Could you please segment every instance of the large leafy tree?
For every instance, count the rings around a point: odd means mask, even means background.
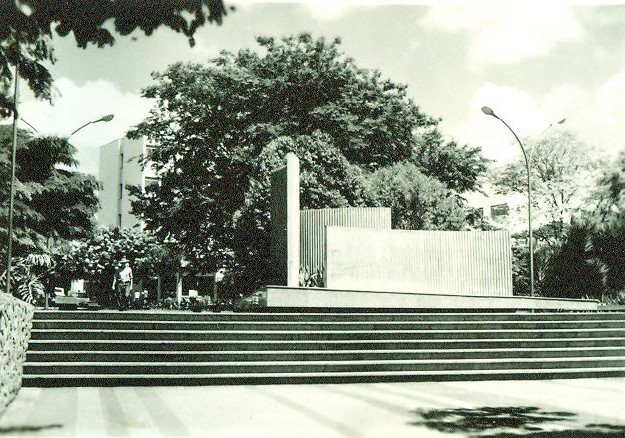
[[[362,69],[340,51],[340,40],[328,41],[305,34],[280,40],[259,37],[260,53],[245,49],[236,53],[224,52],[209,64],[176,64],[154,75],[155,84],[144,90],[144,96],[157,101],[149,117],[130,135],[145,136],[160,146],[150,157],[161,177],[161,185],[152,186],[144,193],[136,190],[135,210],[160,237],[175,237],[191,257],[211,270],[225,265],[246,272],[258,281],[263,281],[268,253],[268,183],[270,171],[282,165],[285,152],[295,152],[301,160],[302,208],[331,207],[353,205],[376,205],[383,202],[364,181],[374,172],[399,163],[410,163],[425,176],[434,179],[448,190],[461,191],[476,188],[478,178],[487,165],[477,149],[444,141],[437,129],[438,120],[427,115],[408,97],[406,87],[383,78],[379,72]]]
[[[128,35],[138,29],[149,35],[160,26],[165,26],[188,37],[192,46],[194,42],[193,36],[197,28],[208,22],[220,23],[227,11],[222,0],[161,0],[152,2],[133,0],[109,0],[105,1],[79,0],[4,0],[0,2],[0,116],[9,114],[12,105],[7,96],[10,83],[13,78],[12,67],[19,61],[20,75],[38,97],[49,99],[52,78],[45,64],[56,62],[52,42],[53,33],[63,37],[73,33],[78,47],[85,48],[91,44],[101,47],[114,44],[115,34]],[[109,25],[112,21],[114,30]]]
[[[584,204],[585,205],[584,212],[589,218],[598,224],[606,224],[615,225],[621,223],[625,224],[625,151],[621,151],[617,158],[609,165],[605,166],[596,186],[589,194]]]
[[[424,175],[415,164],[408,162],[402,162],[375,171],[368,180],[377,204],[392,207],[392,228],[409,229],[440,230],[460,230],[466,228],[469,210],[464,204],[463,200],[441,181],[432,176]]]
[[[534,237],[537,243],[534,254],[534,264],[537,288],[540,292],[553,295],[554,271],[553,267],[562,251],[572,251],[576,243],[567,244],[571,220],[584,205],[598,178],[601,161],[589,145],[579,140],[574,133],[561,129],[552,129],[545,135],[524,140],[531,170],[534,229]],[[527,195],[527,171],[524,159],[520,155],[517,161],[497,169],[492,176],[492,183],[497,193]],[[529,273],[527,269],[529,262],[529,251],[527,243],[527,232],[514,237],[513,254],[513,265],[515,272],[515,293],[526,293],[529,283]],[[527,207],[523,202],[514,218],[526,222]]]
[[[555,243],[549,249],[542,265],[542,272],[540,288],[543,295],[576,298],[591,297],[614,303],[625,303],[625,274],[622,268],[625,263],[625,185],[625,155],[621,154],[615,162],[605,166],[596,186],[589,192],[584,200],[582,208],[575,212],[571,225],[566,227],[563,233],[552,239]],[[554,226],[546,230],[538,230],[554,233]]]
[[[15,255],[22,255],[35,252],[47,252],[65,241],[90,236],[94,225],[94,217],[99,205],[97,196],[98,184],[94,177],[78,172],[73,169],[78,163],[75,158],[75,149],[66,139],[55,137],[44,137],[32,138],[26,131],[19,131],[16,155],[16,189],[14,219],[14,235]],[[0,186],[0,240],[6,242],[10,173],[10,160],[11,128],[6,126],[0,126],[0,178],[3,182]]]
[[[586,207],[581,215],[583,220],[592,231],[591,247],[593,251],[593,255],[605,265],[605,285],[609,294],[613,297],[618,296],[621,303],[625,303],[625,271],[623,267],[625,263],[625,152],[621,152],[614,162],[607,165],[603,171],[596,188],[591,194],[585,203]]]
[[[570,131],[554,129],[547,134],[536,139],[527,139],[526,144],[528,154],[531,158],[530,165],[531,170],[533,203],[537,208],[535,214],[542,217],[543,223],[549,223],[559,229],[551,230],[551,234],[561,234],[575,211],[581,206],[597,180],[601,163],[589,145],[582,142]],[[517,162],[505,166],[497,171],[492,181],[497,191],[504,194],[515,193],[527,193],[526,165],[521,157]]]
[[[440,131],[434,126],[420,132],[415,138],[414,150],[410,161],[415,164],[421,173],[432,176],[444,183],[449,189],[460,193],[474,190],[482,184],[477,179],[484,175],[489,161],[482,157],[480,148],[458,144],[455,140],[445,141]]]

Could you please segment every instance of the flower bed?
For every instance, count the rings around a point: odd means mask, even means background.
[[[0,416],[17,394],[21,387],[23,368],[31,330],[34,311],[34,307],[5,293],[0,293],[0,412]]]

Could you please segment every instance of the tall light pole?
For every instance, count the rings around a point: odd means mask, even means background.
[[[19,87],[18,83],[19,75],[19,64],[16,65],[15,80],[14,103],[14,114],[13,129],[12,150],[10,188],[7,235],[7,249],[6,272],[6,288],[5,293],[11,294],[11,279],[12,257],[13,217],[15,190],[16,153],[17,139],[17,124],[20,119],[37,133],[37,129],[25,120],[19,117],[18,108],[18,95]],[[91,124],[101,122],[110,122],[114,117],[113,113],[99,118],[99,119],[88,122],[73,131],[67,138],[68,139],[82,129]]]
[[[527,176],[528,200],[528,231],[529,249],[530,261],[529,265],[530,285],[530,296],[534,297],[534,279],[533,240],[532,217],[532,199],[531,180],[530,165],[526,151],[522,142],[514,131],[504,120],[497,116],[491,108],[484,105],[481,109],[484,114],[491,116],[501,121],[510,131],[514,136],[521,148],[524,158],[526,166]]]
[[[16,159],[17,131],[17,126],[19,118],[18,106],[19,102],[19,60],[20,50],[18,41],[17,46],[18,55],[16,59],[15,68],[14,100],[13,117],[13,126],[11,150],[11,168],[9,196],[9,202],[7,224],[7,248],[6,271],[6,293],[10,295],[11,289],[12,246],[13,218],[15,187]]]

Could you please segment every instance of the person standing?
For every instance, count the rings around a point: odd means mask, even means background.
[[[120,262],[120,267],[116,273],[113,285],[113,289],[117,285],[118,306],[119,310],[125,310],[129,307],[131,300],[131,296],[133,284],[133,273],[128,260],[124,257]]]
[[[113,296],[111,300],[113,304],[117,305],[118,309],[122,311],[122,305],[120,289],[121,289],[120,274],[122,267],[121,263],[117,262],[115,266],[115,271],[113,280],[112,285]]]

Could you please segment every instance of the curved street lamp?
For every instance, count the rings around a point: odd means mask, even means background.
[[[88,122],[76,129],[68,136],[68,138],[72,136],[79,131],[89,125],[92,124],[100,122],[109,122],[114,118],[114,114],[109,114],[104,116],[103,116],[99,119]]]
[[[522,150],[526,166],[527,176],[528,198],[528,231],[529,247],[530,261],[529,265],[530,277],[530,296],[534,297],[534,277],[533,247],[532,213],[532,200],[531,181],[529,159],[523,144],[520,139],[514,131],[505,121],[495,114],[491,108],[487,106],[483,106],[481,109],[484,114],[491,116],[501,121],[510,131],[514,136]]]

